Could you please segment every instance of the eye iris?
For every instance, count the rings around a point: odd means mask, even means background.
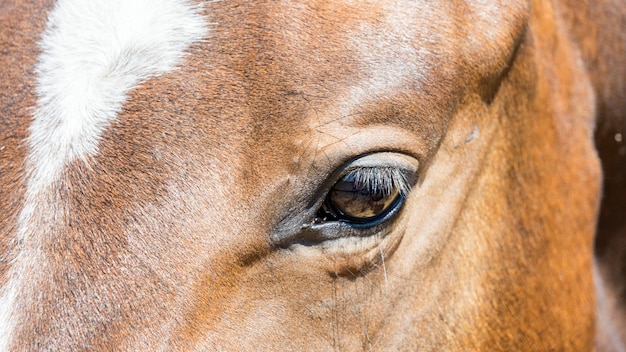
[[[383,187],[357,179],[354,174],[349,174],[336,183],[329,194],[327,199],[328,205],[334,212],[343,217],[354,220],[365,221],[375,218],[386,212],[394,203],[400,195],[399,189],[390,185]]]

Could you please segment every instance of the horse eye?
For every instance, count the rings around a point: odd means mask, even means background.
[[[345,175],[338,181],[334,185],[329,192],[322,208],[318,214],[318,222],[331,221],[340,221],[352,224],[369,225],[374,225],[385,219],[387,215],[401,207],[408,187],[404,174],[395,168],[379,168],[370,167],[353,170]]]

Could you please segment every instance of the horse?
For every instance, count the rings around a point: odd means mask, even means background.
[[[626,351],[626,2],[618,0],[514,0],[362,1],[32,0],[2,0],[0,12],[0,351],[234,350],[505,351]]]

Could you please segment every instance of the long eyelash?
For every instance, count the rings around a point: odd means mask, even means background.
[[[353,178],[356,189],[366,189],[373,193],[381,193],[386,196],[391,195],[396,189],[403,197],[409,192],[411,187],[404,173],[394,167],[363,167],[351,170],[346,174],[345,178]]]

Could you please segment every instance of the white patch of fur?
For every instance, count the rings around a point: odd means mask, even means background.
[[[96,154],[99,137],[103,130],[116,116],[126,98],[128,91],[147,78],[171,71],[189,46],[206,35],[206,23],[197,13],[196,9],[186,1],[168,0],[104,0],[100,1],[60,0],[50,15],[49,24],[42,41],[43,52],[39,58],[37,91],[39,98],[34,120],[30,130],[31,159],[35,168],[31,184],[37,190],[54,180],[64,165],[76,158]]]
[[[24,275],[37,266],[35,258],[42,258],[39,245],[46,234],[46,229],[33,227],[33,219],[51,219],[53,223],[46,226],[48,230],[54,226],[58,232],[64,221],[49,214],[56,212],[62,216],[64,205],[46,211],[47,197],[53,190],[53,185],[60,177],[65,166],[76,159],[86,159],[96,154],[99,141],[104,130],[116,118],[129,91],[147,79],[172,71],[192,44],[201,40],[207,35],[208,27],[206,21],[199,13],[200,7],[186,0],[59,0],[49,15],[47,28],[42,37],[41,46],[42,51],[37,66],[37,102],[28,140],[30,151],[27,161],[29,173],[24,208],[18,220],[17,242],[19,246],[16,259],[10,269],[7,283],[2,289],[0,299],[0,352],[8,349],[18,310],[16,304],[25,297],[24,287],[33,279]]]

